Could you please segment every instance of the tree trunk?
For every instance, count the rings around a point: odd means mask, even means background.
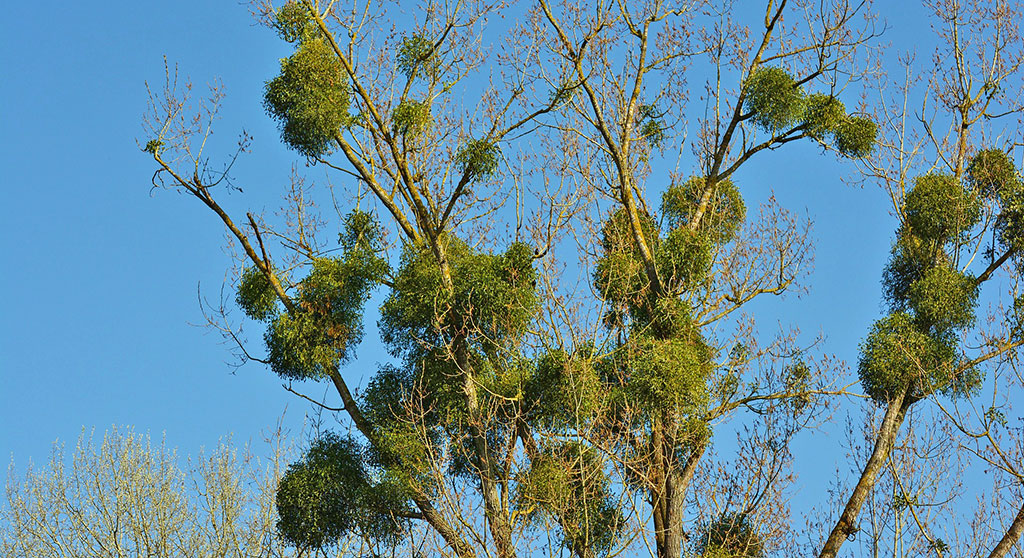
[[[900,395],[890,401],[877,437],[873,451],[839,519],[836,523],[819,554],[819,558],[835,558],[844,541],[857,530],[854,526],[860,510],[877,481],[879,473],[889,456],[896,437],[905,418],[906,412],[912,401],[904,390]]]
[[[990,554],[988,558],[1005,558],[1024,533],[1024,502],[1022,506],[1005,534]]]

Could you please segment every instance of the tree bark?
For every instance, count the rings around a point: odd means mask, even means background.
[[[896,437],[905,418],[906,412],[912,401],[905,391],[889,402],[873,451],[844,509],[821,550],[818,558],[834,558],[845,540],[857,530],[854,526],[858,514],[878,479],[878,475],[889,456]]]
[[[1022,506],[1004,536],[989,555],[989,558],[1002,558],[1008,555],[1013,546],[1019,541],[1024,531],[1024,502],[1022,502]]]

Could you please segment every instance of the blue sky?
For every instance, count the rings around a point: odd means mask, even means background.
[[[0,206],[0,288],[7,297],[0,313],[0,459],[45,461],[55,438],[73,442],[83,428],[103,430],[115,423],[166,436],[168,443],[190,453],[232,432],[237,442],[256,438],[288,409],[285,424],[298,430],[309,406],[283,390],[272,372],[253,364],[232,373],[230,353],[215,333],[189,324],[203,322],[196,295],[200,283],[205,295],[215,298],[231,262],[223,250],[223,226],[194,200],[168,191],[150,191],[151,163],[135,142],[142,137],[140,118],[146,106],[145,82],[162,83],[164,54],[201,88],[211,79],[221,78],[228,94],[213,147],[226,153],[244,127],[255,139],[253,153],[240,161],[236,175],[246,194],[221,199],[233,214],[276,209],[278,194],[298,158],[279,144],[275,127],[260,107],[263,82],[274,75],[289,46],[252,21],[245,6],[230,1],[64,3],[48,9],[21,1],[6,7],[0,43],[3,76],[0,80],[0,181],[5,198]],[[809,334],[825,333],[828,350],[855,365],[857,344],[879,313],[879,279],[894,230],[884,193],[876,187],[856,188],[839,182],[855,170],[810,146],[798,146],[759,156],[736,177],[750,204],[774,190],[783,206],[806,213],[815,222],[816,258],[810,293],[770,304]],[[929,31],[920,18],[888,13],[894,27],[881,41],[909,45]],[[355,384],[382,354],[373,344],[373,323],[368,323],[367,341],[346,373]],[[843,451],[837,445],[816,458],[830,465]],[[844,407],[859,413],[858,402],[846,402]],[[815,470],[813,461],[802,461],[802,469]],[[310,395],[323,394],[323,387],[311,386]],[[299,168],[316,179],[321,171]]]

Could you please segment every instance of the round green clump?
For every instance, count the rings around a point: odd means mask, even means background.
[[[400,73],[411,79],[418,69],[422,69],[429,73],[436,72],[438,65],[434,55],[434,44],[424,36],[415,35],[410,37],[403,38],[396,57],[397,66]]]
[[[317,26],[312,20],[309,9],[299,1],[289,0],[277,11],[273,26],[283,40],[293,43],[308,40],[316,36]]]
[[[759,127],[770,132],[778,132],[794,124],[804,112],[804,92],[789,73],[780,68],[770,67],[763,67],[754,71],[746,80],[743,87],[745,97],[744,102],[745,111],[752,113],[751,119]]]
[[[1020,178],[1014,165],[1007,153],[999,149],[992,148],[978,151],[967,166],[967,177],[973,187],[984,196],[999,196],[1007,192],[1020,189]]]
[[[708,380],[714,369],[714,352],[698,332],[688,327],[688,333],[669,339],[657,339],[644,335],[633,335],[628,348],[630,369],[627,387],[632,399],[641,407],[653,411],[691,411],[701,408],[708,400]]]
[[[615,211],[605,220],[601,233],[601,247],[602,253],[596,264],[593,279],[595,287],[603,299],[618,305],[636,305],[648,295],[649,280],[633,234],[628,211],[623,208]],[[649,248],[656,249],[659,242],[657,224],[650,215],[641,212],[638,216],[641,231]]]
[[[656,254],[660,275],[663,280],[674,289],[689,289],[701,282],[706,278],[712,266],[714,243],[708,235],[692,231],[685,227],[681,227],[671,231],[658,247]]]
[[[571,426],[587,420],[595,413],[602,396],[602,386],[593,362],[583,353],[570,354],[562,350],[552,350],[544,353],[540,356],[532,373],[526,381],[523,392],[523,410],[530,418],[550,427]]]
[[[738,189],[730,179],[717,181],[698,229],[716,244],[725,244],[735,238],[745,218],[746,208]],[[676,229],[688,225],[695,214],[705,190],[706,178],[700,177],[692,177],[681,184],[672,184],[662,196],[661,208],[670,228]]]
[[[652,149],[656,149],[665,141],[667,134],[661,122],[661,117],[655,105],[649,104],[639,105],[637,112],[637,121],[640,125],[640,138],[645,139]]]
[[[952,378],[952,373],[957,363],[957,355],[951,339],[947,336],[932,336],[920,330],[911,316],[902,312],[896,312],[876,322],[865,341],[861,345],[858,373],[866,393],[878,404],[885,404],[905,390],[908,396],[918,399],[946,387]]]
[[[933,173],[918,177],[915,181],[915,186],[906,196],[904,211],[908,225],[913,233],[924,239],[940,243],[959,240],[962,235],[977,223],[981,216],[981,200],[975,194],[964,189],[963,185],[950,175]]]
[[[909,306],[914,310],[918,325],[926,330],[931,329],[938,332],[944,332],[951,329],[960,329],[968,327],[974,322],[978,291],[973,277],[946,266],[939,266],[929,270],[918,280],[911,285],[908,292]]]
[[[445,346],[451,335],[457,332],[465,336],[468,342],[477,343],[486,352],[522,335],[532,320],[539,305],[536,289],[537,273],[533,266],[533,249],[522,243],[513,243],[504,254],[478,252],[456,237],[442,238],[451,272],[451,289],[446,287],[434,254],[424,246],[409,246],[403,254],[402,265],[394,281],[392,292],[382,307],[380,325],[383,340],[397,356],[413,354],[423,345]]]
[[[878,130],[876,123],[868,118],[860,117],[847,117],[837,124],[834,133],[835,148],[844,156],[852,158],[862,158],[868,156],[873,150],[876,142]]]
[[[1003,191],[999,198],[1000,212],[996,221],[996,230],[1001,244],[1007,249],[1019,250],[1024,248],[1024,188],[1013,187]]]
[[[386,269],[386,263],[370,250],[349,249],[341,258],[318,258],[313,261],[312,272],[298,285],[299,295],[295,301],[296,308],[290,312],[279,316],[270,324],[264,337],[269,351],[268,359],[274,372],[283,377],[291,379],[323,378],[341,362],[350,356],[350,349],[360,342],[363,333],[362,310],[372,288],[377,285]]]
[[[469,177],[470,181],[474,181],[491,177],[496,173],[501,157],[501,150],[496,144],[485,139],[475,139],[467,142],[458,152],[455,160],[461,172]]]
[[[410,100],[402,101],[392,112],[392,128],[396,134],[403,135],[407,138],[415,138],[420,136],[429,129],[432,120],[429,102]]]
[[[291,465],[279,484],[276,499],[279,519],[277,524],[278,530],[285,541],[301,549],[318,549],[337,542],[344,536],[355,531],[374,540],[385,541],[398,540],[403,526],[396,522],[391,512],[406,506],[403,501],[391,497],[392,492],[376,490],[365,467],[360,446],[350,439],[328,432],[313,443],[302,460]]]
[[[265,86],[264,105],[269,114],[278,121],[283,141],[301,154],[310,157],[321,156],[329,151],[329,144],[344,125],[350,120],[347,112],[350,104],[349,90],[341,63],[333,51],[323,39],[317,38],[303,41],[292,56],[281,61],[281,71],[279,76],[267,82]]]
[[[624,520],[610,493],[610,483],[604,469],[600,454],[593,449],[579,442],[564,442],[543,448],[539,455],[532,458],[528,472],[517,479],[517,507],[542,511],[556,518],[563,531],[563,544],[573,551],[589,551],[599,555],[605,554],[612,548],[617,534]]]
[[[761,558],[765,552],[765,542],[758,533],[749,515],[744,513],[726,512],[717,519],[704,527],[696,545],[697,555],[703,558]]]
[[[908,308],[910,287],[924,276],[929,269],[938,265],[947,265],[950,259],[943,249],[934,242],[926,242],[905,228],[898,232],[897,239],[893,247],[890,259],[883,273],[883,295],[892,310],[904,310]]]
[[[638,253],[637,244],[634,238],[628,210],[624,208],[620,208],[610,214],[605,221],[601,231],[601,247],[604,253]],[[649,246],[658,241],[658,225],[652,216],[638,209],[637,214],[641,232]]]
[[[595,287],[602,298],[617,305],[625,305],[636,304],[648,294],[649,281],[640,258],[636,255],[622,252],[613,252],[599,259],[596,263],[593,279]]]
[[[254,266],[246,268],[243,272],[237,288],[236,302],[247,316],[258,321],[266,321],[277,313],[277,306],[278,296],[270,281],[262,271]]]
[[[264,336],[268,351],[268,360],[274,373],[286,379],[301,380],[326,377],[345,356],[351,332],[333,328],[327,333],[317,319],[309,313],[299,312],[279,315],[270,325]]]
[[[803,120],[807,135],[822,141],[826,135],[834,133],[846,118],[846,112],[844,104],[833,96],[824,94],[811,94],[807,99],[803,116]]]

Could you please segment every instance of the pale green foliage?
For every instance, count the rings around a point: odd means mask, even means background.
[[[906,389],[910,397],[919,399],[948,386],[954,378],[952,374],[959,361],[952,337],[945,335],[930,335],[917,327],[913,318],[909,314],[897,312],[877,321],[860,348],[861,352],[858,373],[866,393],[877,403],[884,404]]]
[[[661,122],[661,116],[654,105],[640,105],[637,110],[637,121],[640,126],[640,137],[646,140],[652,149],[658,148],[666,138],[667,135]]]
[[[346,217],[345,230],[341,235],[342,255],[338,258],[317,258],[313,260],[311,273],[298,284],[299,295],[295,300],[295,310],[278,316],[270,324],[264,337],[269,351],[268,359],[274,372],[283,377],[293,379],[322,377],[350,355],[350,348],[358,344],[362,336],[362,309],[371,291],[381,280],[388,270],[387,262],[378,255],[380,239],[379,228],[368,214],[356,211]]]
[[[761,558],[765,551],[765,544],[748,515],[743,513],[725,512],[717,519],[703,527],[702,532],[695,545],[696,554],[701,558]]]
[[[386,364],[378,370],[362,394],[361,406],[367,419],[374,426],[378,438],[367,451],[368,461],[381,468],[396,483],[406,488],[429,485],[427,456],[429,448],[423,434],[406,416],[406,399],[416,381],[414,375],[405,369]],[[438,443],[432,427],[436,426],[437,415],[431,415],[431,420],[421,425],[431,430],[431,445]]]
[[[500,148],[495,144],[485,139],[477,139],[468,141],[459,151],[455,159],[461,172],[469,176],[471,181],[489,178],[494,175],[497,170],[501,155]]]
[[[453,336],[458,336],[464,344],[466,367],[470,369],[484,399],[494,393],[500,402],[518,398],[529,371],[526,363],[516,357],[517,347],[538,309],[532,250],[524,244],[515,243],[503,254],[477,252],[457,239],[447,237],[443,239],[451,271],[452,285],[447,286],[431,251],[423,247],[406,247],[391,293],[382,306],[379,324],[382,339],[393,354],[403,360],[402,371],[385,367],[371,383],[374,387],[368,394],[369,414],[400,437],[407,437],[408,431],[393,422],[405,419],[402,399],[388,393],[384,386],[419,386],[423,398],[416,405],[427,405],[432,411],[424,418],[434,444],[449,436],[464,437],[460,429],[466,418],[466,399],[461,382],[452,380],[461,374],[447,346]],[[405,463],[406,474],[414,475],[419,449],[426,441],[395,438],[381,454],[392,454],[392,461]],[[465,475],[470,471],[469,448],[455,447],[453,470]]]
[[[807,135],[822,141],[828,134],[834,134],[846,118],[846,112],[844,104],[833,96],[824,94],[812,94],[807,97],[803,118]]]
[[[392,128],[396,134],[404,136],[408,139],[416,139],[429,129],[431,122],[430,104],[426,101],[404,100],[392,110]]]
[[[150,139],[146,144],[144,148],[144,152],[150,153],[154,155],[159,155],[160,151],[164,146],[166,142],[156,139]]]
[[[208,451],[186,459],[171,448],[129,429],[113,429],[97,440],[93,434],[83,434],[69,456],[60,441],[54,444],[51,460],[45,467],[29,466],[22,477],[15,476],[13,462],[4,497],[0,497],[0,557],[15,558],[138,556],[271,556],[282,558],[298,556],[278,539],[273,519],[278,466],[291,455],[286,442],[275,436],[270,441],[268,459],[258,459],[246,448],[235,447],[225,440]]]
[[[662,279],[669,285],[677,289],[689,289],[705,279],[711,267],[714,244],[709,236],[701,233],[692,231],[685,227],[670,231],[658,248],[656,255]]]
[[[1006,153],[999,149],[992,148],[978,151],[967,166],[967,177],[973,188],[984,196],[1001,196],[1012,192],[1021,189],[1021,179],[1012,161]]]
[[[783,384],[787,392],[792,393],[797,393],[806,391],[810,389],[811,371],[810,367],[802,360],[798,360],[785,367],[783,375]],[[811,395],[794,396],[790,401],[794,412],[798,413],[806,407],[811,401]]]
[[[236,302],[250,318],[260,321],[264,321],[276,315],[278,296],[270,281],[262,271],[254,266],[250,266],[244,270],[240,279],[237,291]]]
[[[1000,210],[996,223],[998,238],[1005,248],[1019,249],[1024,247],[1024,181],[1013,162],[1005,152],[999,149],[989,148],[978,152],[967,166],[967,176],[970,184],[981,195],[997,201]]]
[[[926,242],[904,228],[897,233],[897,238],[892,250],[892,254],[883,274],[883,295],[892,310],[906,310],[911,285],[923,277],[928,270],[935,266],[949,264],[949,258],[941,248],[933,242]]]
[[[405,250],[392,292],[383,305],[380,325],[383,339],[397,355],[417,351],[423,342],[436,346],[443,346],[446,337],[456,333],[465,334],[470,343],[477,344],[486,352],[497,349],[504,341],[517,338],[523,334],[535,314],[539,301],[535,290],[536,274],[532,264],[532,248],[516,242],[503,254],[478,253],[458,239],[449,236],[444,240],[451,268],[452,290],[448,291],[430,252],[423,247],[410,247]]]
[[[350,121],[348,110],[350,102],[349,89],[342,65],[329,45],[321,37],[302,41],[292,56],[281,61],[281,71],[279,76],[267,82],[265,88],[264,106],[270,115],[278,120],[283,142],[304,155],[312,158],[329,152],[329,145],[341,128]]]
[[[745,110],[753,114],[752,121],[759,127],[770,132],[781,131],[797,122],[804,110],[804,92],[784,69],[772,67],[761,67],[754,71],[743,84]]]
[[[875,122],[867,118],[861,117],[847,117],[838,124],[834,131],[834,145],[841,154],[851,158],[862,158],[868,156],[873,150],[876,142],[878,130]]]
[[[906,196],[905,211],[907,223],[913,233],[925,240],[941,243],[959,240],[963,234],[977,223],[981,215],[981,204],[978,196],[964,188],[963,184],[955,180],[952,176],[943,174],[927,174],[916,179],[914,187]]]
[[[565,546],[572,550],[581,551],[585,549],[600,555],[609,551],[624,520],[618,507],[612,499],[609,488],[610,482],[605,473],[600,455],[592,448],[576,442],[564,442],[542,448],[541,454],[532,459],[527,473],[518,479],[518,507],[539,509],[557,519],[562,528]]]
[[[594,363],[588,354],[589,347],[573,354],[558,350],[546,352],[539,358],[535,368],[524,384],[523,411],[529,419],[550,428],[571,427],[581,417],[591,417],[597,412],[604,390]]]
[[[806,134],[821,141],[831,134],[834,146],[839,153],[849,158],[862,158],[870,154],[877,140],[877,126],[871,119],[848,115],[842,102],[830,95],[820,94],[805,95],[804,91],[786,71],[780,68],[763,67],[754,71],[744,84],[744,109],[751,114],[751,119],[759,128],[772,133],[779,133],[800,123],[804,126]]]
[[[973,277],[946,266],[937,266],[925,272],[923,276],[911,285],[908,294],[909,305],[914,311],[919,327],[941,332],[951,329],[960,329],[968,327],[974,323],[974,311],[978,293]]]
[[[435,73],[439,67],[433,51],[434,46],[429,39],[422,36],[416,35],[404,38],[398,50],[396,62],[399,72],[411,79],[417,71],[422,70],[429,74]]]
[[[305,41],[315,37],[318,31],[316,24],[312,20],[309,9],[299,1],[289,0],[277,11],[273,26],[277,31],[280,37],[284,40],[291,43]]]
[[[593,276],[594,286],[603,299],[609,302],[611,307],[605,317],[606,326],[620,328],[626,315],[631,315],[635,318],[645,305],[650,294],[649,289],[650,283],[634,240],[628,213],[625,209],[620,209],[609,215],[602,228],[601,243],[602,254],[596,263]],[[641,213],[638,217],[641,229],[650,249],[656,249],[659,243],[657,223],[648,215]]]
[[[724,179],[716,182],[698,230],[707,235],[710,240],[717,244],[724,244],[734,239],[745,218],[746,208],[738,189],[730,179]],[[671,185],[662,196],[661,207],[669,227],[673,229],[685,226],[691,221],[698,207],[708,181],[702,177],[692,177],[683,183]]]
[[[403,498],[394,498],[388,487],[378,487],[366,467],[359,445],[350,439],[328,433],[315,440],[302,460],[292,464],[281,481],[277,493],[278,529],[285,540],[301,549],[317,549],[337,542],[346,534],[358,534],[373,540],[387,542],[396,540],[402,533],[403,523],[393,514],[407,508]]]
[[[699,333],[683,329],[684,334],[676,331],[674,337],[658,339],[634,333],[625,349],[627,362],[631,373],[626,389],[632,401],[651,411],[673,410],[689,413],[702,409],[708,402],[707,382],[714,368],[712,362],[714,353]]]
[[[917,178],[913,189],[907,194],[904,207],[905,223],[899,230],[891,258],[883,275],[883,289],[892,314],[876,322],[862,346],[858,371],[865,391],[880,405],[905,391],[912,403],[939,390],[954,395],[964,395],[974,389],[980,380],[975,369],[957,370],[963,366],[956,345],[955,332],[973,326],[978,293],[975,278],[955,269],[945,249],[951,242],[957,242],[980,220],[981,206],[979,197],[949,175],[929,174]]]

